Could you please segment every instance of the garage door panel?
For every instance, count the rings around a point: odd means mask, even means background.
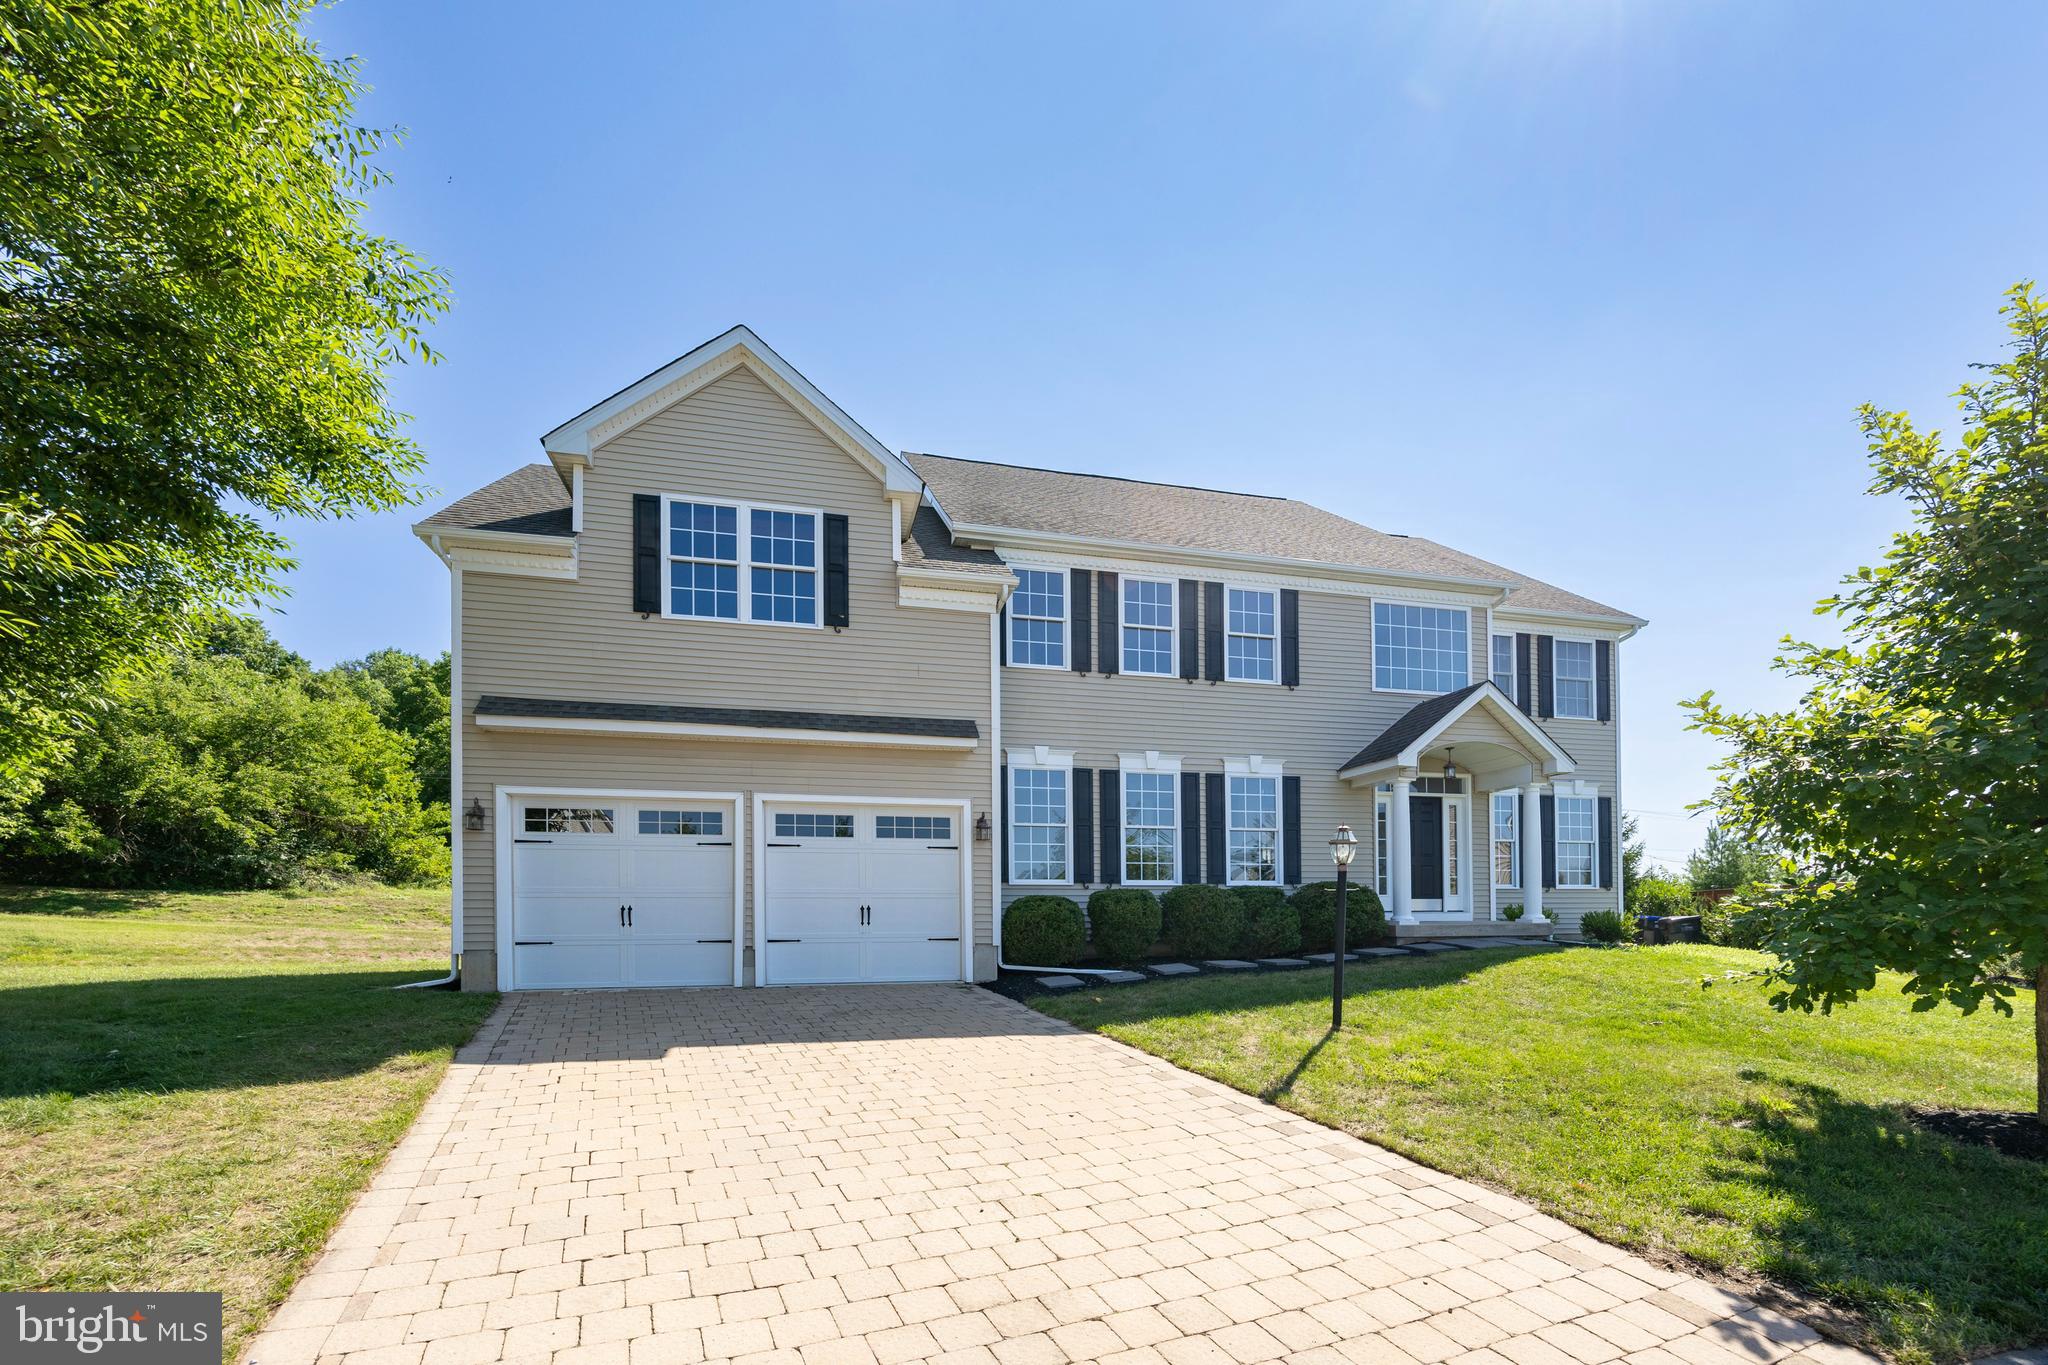
[[[803,938],[849,936],[857,937],[860,924],[860,902],[858,887],[850,886],[845,890],[823,895],[811,894],[776,894],[766,925],[769,936],[779,938]]]
[[[614,842],[607,840],[600,844],[526,843],[516,846],[515,875],[520,892],[545,892],[570,890],[607,894],[623,885],[621,851]]]
[[[780,942],[767,944],[770,961],[770,981],[774,984],[810,984],[843,982],[862,979],[859,975],[862,940],[856,935],[806,937],[800,942]]]
[[[947,981],[960,979],[961,860],[965,855],[954,840],[958,809],[878,805],[837,808],[834,813],[852,812],[850,837],[767,842],[763,883],[765,980],[770,984],[872,981]],[[770,830],[777,829],[777,817],[822,810],[806,803],[766,810]]]
[[[845,893],[858,902],[862,856],[856,849],[813,845],[770,846],[766,851],[779,894]]]
[[[730,984],[732,972],[732,947],[729,939],[714,943],[679,940],[651,941],[642,937],[633,941],[627,957],[630,984],[638,986],[693,986]]]
[[[894,849],[867,854],[871,865],[866,871],[865,885],[875,888],[878,895],[884,887],[890,892],[910,894],[927,892],[955,898],[958,892],[958,863],[949,848],[931,849],[920,847],[910,851]]]
[[[520,897],[515,913],[515,939],[583,938],[620,938],[625,933],[619,909],[624,900],[603,900],[587,897],[550,895]]]
[[[894,940],[882,938],[871,938],[865,942],[865,979],[878,982],[955,981],[961,976],[958,940],[932,941],[925,939]]]
[[[895,896],[874,901],[869,919],[872,931],[878,936],[940,936],[955,935],[960,931],[957,892],[951,896]]]
[[[622,974],[622,944],[611,942],[533,944],[516,947],[515,982],[519,987],[531,989],[570,989],[619,985]]]

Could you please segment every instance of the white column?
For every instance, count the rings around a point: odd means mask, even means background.
[[[1542,797],[1545,787],[1544,783],[1530,783],[1524,788],[1522,876],[1525,908],[1529,919],[1536,923],[1548,922],[1543,906],[1543,851],[1546,839],[1542,815]]]
[[[1393,781],[1389,815],[1389,840],[1388,861],[1393,920],[1396,924],[1413,924],[1417,922],[1412,908],[1409,829],[1411,782],[1406,777]]]

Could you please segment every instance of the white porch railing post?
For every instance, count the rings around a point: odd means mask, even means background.
[[[1533,923],[1548,923],[1543,904],[1543,852],[1546,836],[1543,823],[1541,798],[1546,784],[1535,781],[1524,788],[1523,833],[1523,876],[1525,905],[1528,916]]]
[[[1407,925],[1417,923],[1412,907],[1409,828],[1411,781],[1404,777],[1393,781],[1389,815],[1389,848],[1388,852],[1389,882],[1394,924]]]

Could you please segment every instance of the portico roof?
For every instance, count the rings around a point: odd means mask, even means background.
[[[1541,762],[1550,776],[1572,771],[1576,765],[1574,758],[1529,717],[1491,680],[1485,680],[1421,701],[1404,713],[1339,769],[1339,778],[1354,779],[1389,769],[1417,767],[1423,755],[1461,719],[1476,709],[1483,709],[1526,747],[1528,759]]]

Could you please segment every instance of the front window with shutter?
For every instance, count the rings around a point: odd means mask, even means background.
[[[1232,587],[1227,590],[1226,617],[1226,679],[1234,681],[1276,682],[1277,594],[1269,591]]]
[[[820,512],[682,497],[665,498],[668,570],[666,614],[671,617],[810,627],[818,626],[818,541]]]
[[[1592,719],[1595,714],[1595,645],[1590,641],[1560,639],[1555,639],[1553,648],[1554,712],[1557,717]]]
[[[816,519],[812,514],[757,508],[751,509],[752,613],[755,620],[808,625],[817,623]]]
[[[1597,802],[1595,798],[1560,797],[1556,801],[1556,836],[1557,886],[1567,888],[1590,888],[1595,886],[1595,871],[1597,864]]]
[[[1010,880],[1019,883],[1060,883],[1070,881],[1070,773],[1067,769],[1012,767],[1011,774]]]
[[[1491,798],[1493,884],[1498,887],[1515,888],[1520,886],[1519,792],[1496,792]]]
[[[1491,680],[1512,700],[1520,700],[1516,695],[1516,675],[1514,636],[1496,634],[1491,637]]]
[[[1466,610],[1377,601],[1373,608],[1373,663],[1375,691],[1442,693],[1464,687],[1470,682],[1469,614]]]
[[[1277,778],[1233,775],[1228,778],[1228,883],[1233,884],[1274,884],[1279,878],[1277,852],[1279,841],[1279,782]]]
[[[1062,570],[1018,569],[1014,570],[1020,583],[1009,602],[1010,663],[1018,666],[1060,668],[1066,667],[1067,595],[1067,574]]]
[[[1124,883],[1131,884],[1172,884],[1177,880],[1176,847],[1178,775],[1173,773],[1123,772]]]
[[[1172,582],[1125,578],[1123,585],[1122,605],[1122,671],[1127,674],[1171,676],[1176,672],[1175,652],[1176,588]]]

